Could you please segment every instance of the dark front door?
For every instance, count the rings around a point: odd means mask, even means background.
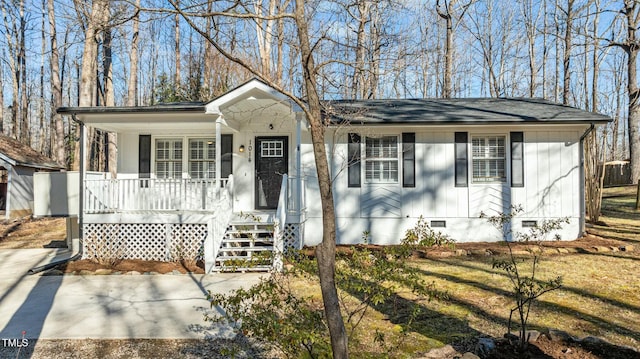
[[[255,187],[256,209],[275,209],[277,208],[283,174],[286,174],[288,170],[288,137],[256,137],[256,164],[255,177],[256,175]]]

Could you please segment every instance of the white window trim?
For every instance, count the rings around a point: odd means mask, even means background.
[[[189,161],[189,147],[188,149],[190,139],[209,139],[215,141],[215,134],[201,135],[182,135],[178,136],[166,135],[151,135],[151,178],[157,178],[156,173],[156,167],[157,159],[156,146],[157,140],[165,140],[169,139],[182,140],[183,149],[182,162],[182,172],[181,179],[190,179],[189,168],[188,169]]]
[[[380,133],[378,134],[361,134],[361,172],[362,184],[367,185],[395,185],[402,186],[402,145],[401,136],[396,133]],[[394,181],[386,181],[382,180],[378,181],[371,181],[367,179],[366,173],[367,161],[390,161],[396,160],[397,166],[397,179]],[[380,138],[383,137],[396,137],[396,157],[382,158],[367,158],[366,154],[367,146],[366,147],[367,138]]]
[[[468,169],[470,183],[474,185],[495,185],[510,184],[510,145],[509,147],[510,139],[508,133],[493,133],[469,133],[468,153],[470,154],[469,158]],[[504,171],[502,180],[493,180],[477,181],[474,175],[474,162],[475,160],[473,150],[473,142],[474,138],[489,138],[491,137],[500,137],[504,139]]]
[[[213,159],[207,157],[209,155],[205,155],[206,158],[193,160],[191,157],[191,142],[195,140],[200,141],[211,141],[214,145],[214,152],[215,150],[215,138],[211,137],[187,137],[187,147],[186,164],[187,162],[186,172],[189,178],[200,179],[204,180],[209,179],[207,180],[215,179],[215,153]],[[213,177],[194,177],[191,173],[191,162],[199,162],[208,163],[212,162],[214,167],[214,173]],[[204,149],[203,147],[204,154],[208,154],[208,142],[206,142]],[[203,174],[209,172],[203,167]]]
[[[152,172],[154,178],[158,178],[157,173],[157,165],[158,161],[157,154],[157,141],[181,141],[181,149],[182,153],[180,163],[181,161],[181,174],[180,178],[184,177],[184,155],[185,145],[183,137],[173,136],[167,136],[165,137],[160,137],[153,139],[152,137],[152,168],[153,166]],[[162,162],[179,162],[175,160],[167,160]]]

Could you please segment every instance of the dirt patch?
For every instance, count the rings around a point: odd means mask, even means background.
[[[33,219],[28,216],[23,218],[0,222],[0,249],[16,249],[39,248],[62,248],[66,247],[66,223],[64,218],[53,218]]]
[[[112,265],[103,264],[90,260],[84,260],[70,261],[55,268],[65,274],[90,274],[100,270],[107,270],[113,273],[119,272],[120,274],[124,274],[132,272],[145,273],[154,273],[163,274],[179,272],[183,274],[189,273],[204,274],[204,262],[200,261],[197,262],[189,261],[163,262],[159,261],[148,261],[131,259],[121,260]],[[110,274],[105,271],[99,271],[103,274]]]
[[[548,359],[552,358],[565,359],[600,359],[604,358],[613,359],[623,359],[638,358],[640,354],[635,350],[614,345],[603,341],[581,342],[551,340],[543,334],[537,341],[530,343],[528,349],[524,352],[518,352],[516,347],[505,343],[506,341],[498,342],[495,351],[486,357],[492,359],[517,359],[521,358],[536,359]]]

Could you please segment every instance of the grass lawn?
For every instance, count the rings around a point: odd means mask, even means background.
[[[618,240],[635,246],[635,252],[600,252],[583,250],[578,253],[543,256],[536,278],[542,280],[563,276],[562,288],[542,296],[532,310],[529,323],[532,328],[542,330],[549,328],[563,330],[575,337],[598,336],[614,344],[629,346],[640,349],[640,271],[640,212],[634,211],[636,186],[606,189],[601,224],[588,229],[594,235]],[[462,343],[471,338],[486,335],[500,337],[506,332],[510,309],[515,306],[510,294],[510,282],[503,271],[492,268],[492,261],[498,257],[478,256],[453,257],[413,259],[413,264],[419,268],[425,281],[434,283],[436,287],[448,294],[448,299],[415,302],[410,292],[400,292],[397,297],[375,307],[361,325],[357,337],[360,343],[358,350],[354,350],[355,357],[370,357],[376,352],[384,352],[372,344],[375,329],[385,331],[389,343],[402,339],[395,352],[398,357],[412,356],[417,352],[425,352],[432,348],[451,343]],[[404,338],[397,324],[410,308],[420,306],[421,313]],[[304,282],[299,284],[307,296],[312,283]],[[319,300],[319,295],[314,295],[315,300]]]

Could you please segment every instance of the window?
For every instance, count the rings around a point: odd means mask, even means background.
[[[382,136],[380,137],[366,137],[365,144],[365,180],[369,183],[397,183],[399,177],[398,136]]]
[[[485,136],[481,137],[472,137],[473,183],[502,182],[506,181],[505,170],[505,136]]]
[[[190,177],[196,179],[215,178],[215,141],[212,139],[189,139],[189,173]]]
[[[156,139],[155,173],[157,178],[182,178],[182,139]]]
[[[265,140],[261,142],[261,157],[284,157],[284,141],[280,140]]]

